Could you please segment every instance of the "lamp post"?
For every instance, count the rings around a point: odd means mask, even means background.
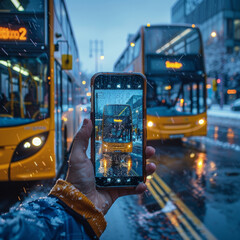
[[[103,60],[104,58],[103,44],[103,40],[99,40],[95,39],[97,40],[90,40],[89,45],[89,57],[92,58],[93,54],[92,55],[93,51],[95,55],[95,72],[98,72],[99,53],[100,51],[100,60]],[[94,42],[94,46],[93,48],[93,44]]]
[[[218,72],[217,70],[216,72],[216,76],[217,82],[220,86],[219,94],[220,96],[220,107],[222,110],[224,103],[224,73],[223,75],[220,71],[223,70],[224,66],[224,57],[222,52],[223,46],[220,46],[219,51],[220,49],[220,56],[219,54],[220,62],[220,68]],[[223,44],[223,39],[222,37],[220,38],[217,33],[216,31],[212,31],[210,35],[212,39],[214,39],[216,38],[221,45]],[[216,56],[217,57],[218,57],[217,53]],[[211,43],[214,44],[216,43]],[[218,73],[220,72],[220,74]]]

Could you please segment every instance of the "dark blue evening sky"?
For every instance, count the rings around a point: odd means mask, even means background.
[[[95,0],[66,0],[66,2],[74,32],[77,41],[81,64],[81,69],[90,73],[95,73],[95,58],[89,58],[89,41],[97,39],[99,40],[103,40],[104,44],[104,52],[105,60],[99,60],[98,71],[113,71],[113,65],[127,45],[127,38],[129,33],[136,33],[140,26],[148,23],[152,24],[170,23],[170,19],[171,7],[176,0]]]

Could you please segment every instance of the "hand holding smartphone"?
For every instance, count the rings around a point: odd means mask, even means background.
[[[97,73],[92,78],[91,85],[92,91],[91,106],[91,118],[93,125],[93,130],[91,140],[91,157],[93,160],[96,184],[100,188],[116,187],[127,188],[131,188],[136,186],[141,182],[145,182],[146,175],[145,172],[146,159],[145,155],[146,141],[146,79],[142,74],[136,73]]]

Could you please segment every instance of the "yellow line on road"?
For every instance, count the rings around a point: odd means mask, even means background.
[[[169,212],[165,213],[170,221],[177,231],[181,236],[184,240],[190,240],[190,238],[188,237],[183,229],[179,223],[176,217],[171,213],[167,213]],[[148,184],[148,188],[152,194],[155,199],[161,207],[162,209],[165,205],[159,195],[158,195],[150,184]]]
[[[153,176],[156,180],[169,196],[175,204],[179,207],[181,211],[185,213],[186,215],[192,222],[195,226],[207,239],[212,240],[216,240],[216,239],[213,235],[206,227],[193,213],[176,195],[167,185],[155,172],[153,175]]]
[[[180,211],[176,209],[173,211],[181,223],[187,228],[194,238],[195,239],[200,240],[202,239],[192,227],[186,220],[183,215],[179,212]],[[152,179],[150,183],[152,184],[158,193],[160,193],[160,194],[165,201],[166,203],[170,200],[159,187],[154,181],[154,179]]]

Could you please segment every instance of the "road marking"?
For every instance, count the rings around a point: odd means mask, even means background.
[[[186,220],[184,216],[180,213],[178,209],[176,209],[173,211],[179,220],[181,222],[182,222],[192,235],[194,238],[195,239],[200,240],[202,239],[192,227]],[[157,191],[158,192],[159,192],[161,196],[165,199],[165,202],[171,201],[170,200],[158,186],[154,181],[151,181],[151,183]]]
[[[180,210],[184,213],[196,228],[197,229],[208,239],[212,240],[216,240],[216,239],[213,235],[206,227],[193,213],[176,195],[167,185],[155,172],[153,175],[153,177],[165,191],[168,195],[170,199],[174,202],[174,204],[178,206]]]
[[[172,224],[180,235],[184,240],[190,240],[190,238],[188,237],[176,218],[175,217],[172,213],[167,213],[169,212],[165,213],[170,221],[171,221]],[[149,183],[148,188],[149,189],[156,200],[161,207],[162,209],[165,205],[161,198],[160,197],[155,191]]]

